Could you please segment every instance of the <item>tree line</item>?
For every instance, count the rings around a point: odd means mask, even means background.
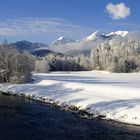
[[[32,71],[39,72],[60,71],[77,71],[98,70],[105,70],[113,72],[136,72],[140,71],[140,44],[138,41],[125,39],[121,40],[113,39],[115,40],[110,40],[103,43],[97,45],[93,47],[89,56],[86,56],[82,54],[78,56],[71,56],[63,54],[64,55],[50,52],[47,54],[40,55],[34,56],[28,52],[22,51],[20,51],[14,47],[7,44],[4,44],[0,45],[0,82],[21,83],[26,82],[30,80],[31,74]]]
[[[113,72],[122,72],[126,73],[131,72],[136,72],[140,71],[140,43],[134,40],[123,39],[125,40],[111,40],[104,43],[98,45],[92,48],[90,57],[91,61],[91,65],[92,69],[99,70],[105,70]]]
[[[37,57],[36,64],[35,69],[36,67],[36,71],[39,67],[39,72],[58,71],[73,71],[92,70],[105,70],[113,72],[122,72],[126,73],[131,72],[136,72],[140,71],[140,44],[138,41],[125,39],[119,40],[121,39],[113,39],[115,40],[110,40],[103,43],[97,45],[93,47],[89,56],[82,55],[76,56],[70,57],[72,56],[59,56],[51,54],[43,57]]]

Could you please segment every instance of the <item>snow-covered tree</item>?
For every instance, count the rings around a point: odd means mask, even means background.
[[[107,70],[115,72],[128,72],[139,71],[140,69],[140,43],[134,40],[129,40],[126,39],[122,40],[111,40],[97,46],[94,46],[92,50],[91,51],[91,55],[90,57],[91,61],[92,69]]]
[[[27,53],[21,52],[19,52],[16,48],[12,47],[11,46],[7,44],[2,44],[4,45],[0,45],[0,82],[11,82],[15,83],[19,82],[20,83],[24,82],[28,80],[31,74],[31,72],[33,69],[34,63],[32,55],[30,54],[27,55]]]

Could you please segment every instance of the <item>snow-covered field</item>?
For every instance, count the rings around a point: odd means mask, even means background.
[[[14,85],[4,86],[0,86],[0,91],[20,94],[32,97],[36,99],[42,99],[47,102],[51,99],[56,102],[60,105],[64,104],[69,106],[74,105],[80,109],[84,109],[89,113],[93,114],[93,117],[101,116],[105,116],[106,119],[110,119],[126,123],[136,124],[140,125],[140,73],[122,74],[104,72],[96,71],[91,71],[89,72],[65,72],[43,73],[35,73],[34,75],[36,78],[35,82],[31,84]]]

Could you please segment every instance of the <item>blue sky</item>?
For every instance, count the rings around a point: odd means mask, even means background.
[[[7,38],[11,42],[19,40],[27,40],[35,42],[49,42],[60,36],[64,36],[75,39],[79,39],[84,37],[88,35],[97,30],[104,32],[108,32],[118,30],[124,30],[135,31],[140,29],[140,17],[139,19],[140,11],[140,0],[0,0],[0,40],[3,40],[3,38]]]

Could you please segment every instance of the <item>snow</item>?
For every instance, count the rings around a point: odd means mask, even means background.
[[[96,31],[87,37],[82,40],[89,41],[93,41],[97,39],[102,39],[104,37],[108,37],[117,36],[124,37],[130,32],[126,31],[117,31],[106,34],[98,32],[100,31]]]
[[[57,39],[59,40],[63,40],[65,38],[62,36]]]
[[[117,35],[124,37],[128,34],[128,31],[115,31],[117,32],[112,32],[106,35],[106,36]]]
[[[42,101],[48,102],[50,99],[56,102],[60,105],[66,104],[66,105],[70,106],[72,105],[81,109],[85,109],[88,113],[93,114],[93,117],[102,116],[106,119],[110,119],[121,122],[140,125],[140,112],[139,114],[140,108],[140,73],[113,73],[97,71],[90,71],[88,72],[64,72],[42,73],[34,73],[34,76],[36,79],[34,83],[30,84],[0,86],[0,91],[14,93],[32,97],[35,99],[45,99]]]
[[[60,45],[68,43],[72,43],[76,41],[75,40],[63,37],[62,35],[61,37],[60,37],[52,42],[51,45]]]
[[[100,34],[98,31],[96,31],[84,39],[87,41],[92,41],[98,38],[96,37],[101,35]]]

